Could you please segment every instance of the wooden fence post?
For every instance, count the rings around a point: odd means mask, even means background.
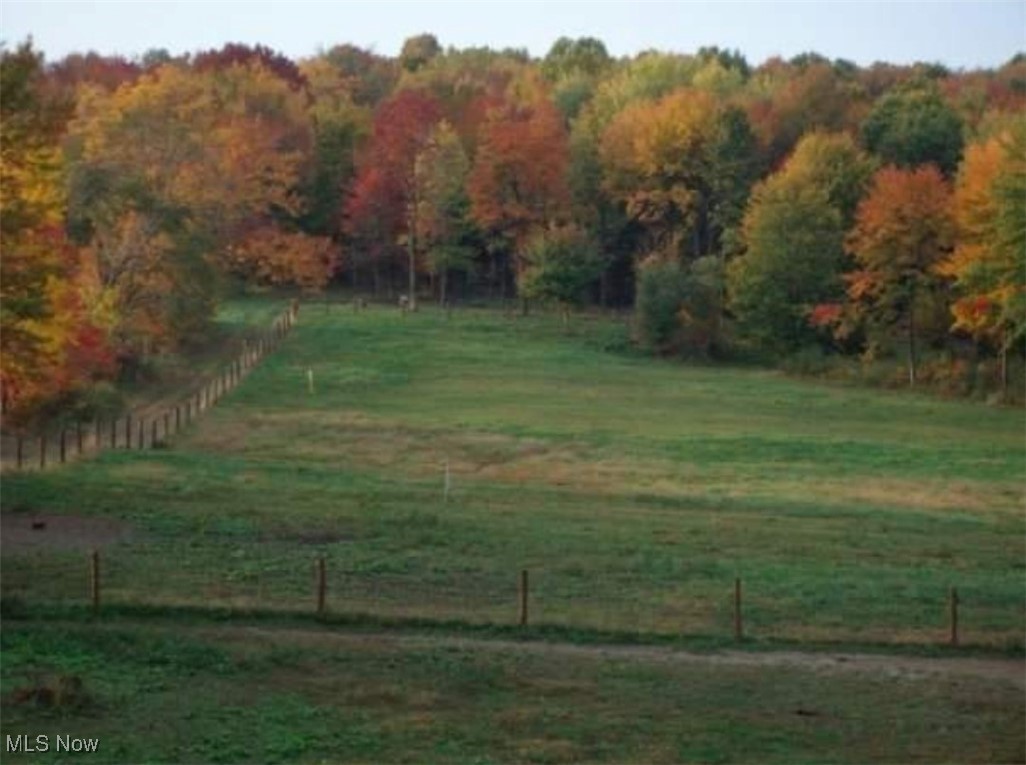
[[[90,579],[91,599],[93,611],[95,615],[99,615],[100,605],[101,588],[100,573],[100,555],[98,550],[93,550],[91,557],[91,574]]]
[[[116,448],[117,423],[117,419],[116,417],[111,420],[110,427],[110,448],[112,449]]]
[[[101,440],[103,428],[101,419],[98,417],[94,423],[94,447],[96,451],[99,451],[102,445]]]
[[[61,464],[65,463],[66,459],[66,430],[62,428],[60,433],[59,444],[59,460]]]
[[[181,412],[180,405],[176,403],[175,408],[175,432],[176,434],[180,431],[181,427]]]
[[[953,646],[959,646],[959,636],[958,632],[959,624],[959,616],[958,612],[959,600],[957,589],[952,585],[949,594],[950,620],[950,644]]]
[[[46,468],[46,460],[47,442],[45,434],[40,436],[39,442],[40,444],[39,465],[41,469]]]
[[[735,578],[734,591],[734,636],[735,640],[739,641],[743,640],[742,594],[741,578]]]
[[[317,616],[323,616],[326,608],[326,571],[325,558],[322,556],[318,558],[317,567]]]
[[[126,444],[126,449],[131,449],[132,433],[131,429],[132,421],[131,413],[127,413],[126,416],[125,426]]]
[[[163,416],[163,421],[164,439],[167,440],[169,436],[170,420],[170,412],[166,411]]]
[[[137,448],[141,450],[145,448],[145,441],[144,418],[140,417],[138,424],[138,439]]]
[[[76,432],[77,452],[80,456],[83,451],[83,429],[80,421],[76,423]]]
[[[519,600],[519,623],[522,628],[528,626],[529,616],[528,611],[529,585],[528,572],[525,568],[520,575]]]

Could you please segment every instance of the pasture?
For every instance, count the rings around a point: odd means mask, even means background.
[[[661,362],[630,353],[623,321],[600,316],[574,317],[565,332],[557,316],[508,317],[486,310],[400,312],[378,306],[365,311],[305,305],[293,334],[211,411],[157,450],[113,451],[53,471],[4,474],[3,494],[4,692],[45,670],[79,672],[121,701],[138,696],[150,716],[195,684],[204,691],[191,720],[216,700],[248,709],[224,746],[241,748],[268,719],[291,730],[326,731],[349,706],[362,710],[334,743],[297,733],[296,751],[267,743],[256,759],[409,759],[424,750],[431,761],[696,760],[1022,760],[1022,695],[1011,686],[963,679],[956,694],[948,677],[887,683],[881,675],[849,674],[827,683],[816,669],[671,663],[647,655],[638,660],[446,644],[450,635],[517,638],[519,571],[530,572],[530,636],[577,643],[678,643],[704,649],[731,644],[734,579],[743,580],[745,647],[1021,656],[1024,628],[1023,420],[1021,410],[798,381],[766,370]],[[327,622],[396,633],[396,639],[360,639],[304,622],[292,641],[288,629],[314,609],[313,563],[322,556],[327,570]],[[161,749],[163,729],[130,736],[129,759],[218,760],[220,748]],[[152,644],[174,655],[152,689],[128,666]],[[97,547],[102,555],[104,621],[88,616],[88,553]],[[949,587],[960,591],[961,649],[946,648]],[[256,618],[269,631],[205,623],[232,614]],[[370,701],[328,699],[349,675]],[[813,698],[818,734],[793,715]],[[108,639],[128,645],[126,659],[107,662]],[[861,715],[871,734],[857,746],[851,727]],[[3,726],[24,723],[32,716],[15,706]],[[44,532],[23,531],[33,518],[47,521]],[[689,715],[686,727],[664,730],[677,715]],[[969,736],[933,737],[938,725]],[[229,317],[267,313],[234,306]],[[264,701],[245,689],[267,682]],[[283,664],[267,678],[252,667]]]

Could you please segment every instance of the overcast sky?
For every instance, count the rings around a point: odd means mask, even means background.
[[[431,31],[443,45],[527,48],[533,55],[543,55],[558,36],[592,36],[602,39],[613,55],[632,54],[648,48],[690,52],[705,44],[740,50],[754,65],[773,55],[789,56],[812,50],[831,58],[845,58],[864,65],[879,60],[894,62],[938,61],[952,68],[993,67],[1026,48],[1026,0],[999,0],[895,2],[772,2],[765,0],[742,2],[641,2],[494,1],[462,2],[291,2],[207,0],[193,2],[0,0],[0,37],[9,47],[31,35],[50,61],[75,50],[136,55],[157,47],[176,53],[219,47],[226,42],[262,43],[297,59],[339,43],[351,43],[393,56],[408,36]]]

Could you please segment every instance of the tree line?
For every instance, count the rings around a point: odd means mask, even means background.
[[[1026,59],[1020,54],[998,69],[952,72],[936,64],[860,66],[811,53],[752,66],[740,53],[709,47],[688,55],[655,51],[614,59],[600,40],[560,38],[540,60],[518,50],[444,49],[427,33],[408,39],[396,58],[341,44],[296,62],[263,46],[238,45],[177,57],[156,49],[134,59],[86,53],[47,63],[30,42],[0,53],[2,184],[2,373],[4,414],[16,422],[80,401],[98,384],[202,336],[221,296],[232,290],[287,284],[315,293],[332,284],[412,300],[517,299],[525,312],[535,300],[636,308],[638,341],[655,352],[716,358],[747,351],[778,360],[810,348],[842,357],[899,359],[914,386],[923,353],[943,353],[950,365],[995,358],[1007,375],[1007,359],[1021,357],[1026,336]]]

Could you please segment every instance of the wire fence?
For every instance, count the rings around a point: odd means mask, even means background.
[[[691,635],[739,641],[755,638],[801,643],[814,642],[919,645],[973,645],[1022,650],[1022,613],[1006,599],[990,597],[980,582],[958,589],[940,584],[904,594],[904,602],[881,603],[880,593],[854,585],[844,599],[798,602],[778,587],[757,578],[726,577],[673,584],[648,582],[643,575],[618,575],[612,583],[602,583],[592,576],[570,574],[555,563],[522,569],[461,570],[441,563],[409,570],[380,571],[358,566],[341,550],[318,554],[307,549],[244,543],[235,548],[195,546],[197,541],[181,540],[172,548],[157,540],[96,538],[95,529],[78,530],[63,550],[51,535],[62,521],[54,517],[50,529],[38,529],[39,546],[21,545],[13,556],[7,548],[3,559],[2,598],[9,615],[12,607],[93,609],[98,615],[123,609],[186,609],[317,617],[354,617],[509,628],[538,627],[656,637]],[[823,581],[823,594],[835,592]]]
[[[188,426],[238,385],[265,356],[277,348],[294,326],[298,314],[299,302],[294,300],[261,336],[244,341],[242,352],[207,380],[189,390],[185,395],[161,408],[143,407],[112,418],[77,423],[54,432],[3,434],[0,449],[2,470],[45,470],[113,449],[151,449],[159,446]]]
[[[1024,603],[990,592],[979,581],[958,589],[935,581],[895,595],[857,584],[838,594],[837,582],[822,582],[824,594],[794,593],[781,584],[714,573],[696,581],[654,582],[643,573],[623,570],[598,574],[554,561],[525,568],[474,567],[447,560],[389,560],[387,566],[355,562],[338,539],[258,540],[210,535],[169,539],[135,537],[113,519],[46,516],[14,509],[5,515],[0,595],[5,605],[89,607],[99,613],[120,606],[219,609],[327,616],[352,615],[495,626],[535,626],[652,635],[703,635],[740,641],[752,637],[797,641],[843,641],[925,645],[969,643],[1022,648]],[[135,412],[62,430],[59,435],[16,436],[4,470],[47,470],[110,449],[151,449],[178,433],[234,389],[267,354],[275,350],[295,325],[299,304],[294,301],[263,335],[247,343],[238,357],[160,412]]]

